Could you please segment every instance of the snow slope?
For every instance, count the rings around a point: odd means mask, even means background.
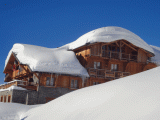
[[[151,45],[150,45],[154,51],[155,56],[150,59],[157,64],[159,67],[160,65],[160,47],[155,46]]]
[[[81,89],[67,94],[39,107],[31,109],[22,116],[26,120],[159,120],[160,118],[160,67],[159,67],[137,74],[109,82]]]
[[[4,103],[0,102],[0,120],[20,120],[20,116],[30,109],[36,107],[41,105],[35,105],[29,106],[31,105],[26,105],[15,103]]]
[[[154,53],[151,47],[143,40],[138,36],[132,32],[126,29],[119,27],[112,26],[110,27],[104,27],[93,30],[85,34],[80,37],[75,41],[71,43],[64,46],[62,47],[68,47],[68,49],[74,49],[84,45],[87,43],[102,42],[110,42],[122,39],[124,39],[137,46],[152,53]]]
[[[23,44],[14,44],[12,48],[9,53],[5,62],[5,68],[12,53],[12,52],[16,54],[16,56],[20,62],[21,64],[25,64],[29,65],[30,69],[33,71],[46,72],[62,74],[67,74],[85,76],[89,76],[87,71],[79,62],[76,57],[74,52],[72,51],[68,51],[65,49],[56,48],[52,49],[38,46]]]

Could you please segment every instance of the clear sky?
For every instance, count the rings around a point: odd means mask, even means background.
[[[101,27],[110,26],[117,26],[122,27],[131,31],[139,36],[149,44],[155,45],[160,47],[160,0],[94,0],[33,0],[0,0],[0,52],[0,84],[2,84],[4,80],[4,76],[3,72],[5,61],[9,51],[15,43],[20,43],[36,45],[45,47],[54,48],[64,45],[71,42],[75,40],[82,35],[90,31]]]

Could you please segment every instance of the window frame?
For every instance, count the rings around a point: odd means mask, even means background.
[[[77,83],[79,83],[77,79],[76,80],[72,79],[71,78],[70,87],[72,89],[78,89],[79,88],[79,84]]]

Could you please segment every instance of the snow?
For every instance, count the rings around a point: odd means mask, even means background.
[[[160,67],[156,67],[156,68],[123,78],[119,79],[109,82],[81,89],[75,91],[62,96],[54,100],[39,107],[31,109],[21,116],[21,119],[25,118],[25,120],[41,120],[39,119],[48,120],[107,120],[159,120],[160,118],[160,73]]]
[[[17,81],[21,81],[23,80],[19,80],[13,79],[13,81],[8,82],[4,84],[0,84],[0,86],[6,85]]]
[[[6,89],[0,89],[0,93],[2,91],[7,91],[5,90],[11,91],[15,89],[16,90],[27,90],[27,89],[13,85],[8,88]]]
[[[0,102],[0,120],[20,120],[21,115],[23,114],[30,109],[36,107],[41,105],[26,105],[15,103],[4,103]]]
[[[104,42],[110,42],[118,40],[124,39],[137,46],[144,49],[145,50],[150,52],[154,54],[154,52],[150,46],[143,40],[138,36],[132,32],[126,29],[119,27],[112,26],[110,27],[104,27],[97,29],[91,31],[85,34],[80,37],[75,41],[64,46],[62,47],[65,47],[69,49],[74,49],[84,45],[87,43]]]
[[[160,47],[155,46],[151,45],[150,45],[154,51],[155,56],[151,58],[152,62],[155,62],[159,67],[160,65]]]
[[[87,70],[80,64],[76,57],[74,52],[72,51],[67,51],[66,49],[58,48],[51,48],[53,49],[38,46],[23,44],[14,44],[12,48],[9,53],[5,62],[5,68],[12,53],[12,52],[16,54],[16,56],[22,65],[23,64],[27,64],[33,72],[34,71],[45,72],[61,74],[68,74],[73,75],[84,76],[89,77]]]

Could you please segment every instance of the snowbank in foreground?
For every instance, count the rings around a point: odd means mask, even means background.
[[[151,45],[150,45],[154,51],[155,56],[151,58],[152,61],[156,63],[156,64],[160,66],[160,47],[155,46]]]
[[[30,109],[36,107],[41,105],[31,105],[33,106],[26,105],[15,103],[4,103],[0,102],[0,120],[20,120],[20,116]]]
[[[25,113],[21,118],[27,118],[24,120],[41,120],[39,119],[48,120],[107,120],[159,120],[160,118],[160,73],[160,67],[159,67],[137,74],[116,80],[102,84],[81,89],[70,93],[60,97],[48,103],[37,108],[34,108]]]

